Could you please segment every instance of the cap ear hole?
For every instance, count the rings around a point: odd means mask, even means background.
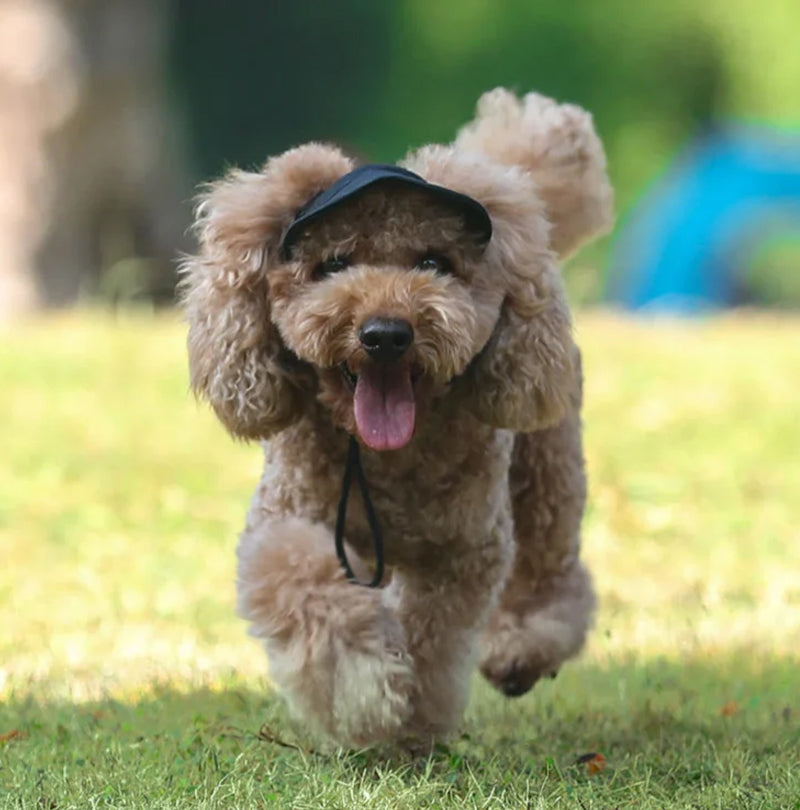
[[[486,244],[492,237],[492,221],[485,207],[474,198],[450,188],[433,183],[404,167],[384,164],[369,164],[360,166],[341,176],[330,185],[309,199],[296,213],[282,236],[280,250],[282,256],[289,256],[292,247],[300,237],[304,226],[325,212],[376,184],[391,184],[409,186],[423,189],[461,215],[466,230],[473,234],[478,244]]]

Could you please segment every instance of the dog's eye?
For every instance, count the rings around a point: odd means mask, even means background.
[[[443,255],[435,253],[427,253],[420,258],[416,264],[416,268],[421,270],[432,271],[444,275],[451,274],[453,270],[452,262]]]
[[[341,271],[347,268],[350,264],[350,259],[346,256],[334,256],[323,261],[316,265],[313,272],[314,278],[319,279],[323,278]]]

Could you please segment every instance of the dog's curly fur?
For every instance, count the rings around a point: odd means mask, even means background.
[[[238,549],[238,608],[268,652],[271,676],[307,724],[344,745],[444,735],[460,722],[474,665],[506,695],[521,694],[581,649],[595,602],[590,577],[579,559],[579,526],[586,496],[580,432],[581,370],[557,261],[610,224],[612,205],[603,152],[587,112],[531,93],[521,99],[499,88],[481,97],[476,118],[447,146],[429,146],[408,155],[402,164],[431,181],[480,200],[492,219],[493,235],[487,246],[476,245],[453,210],[418,188],[375,186],[347,200],[307,227],[290,258],[281,257],[280,239],[296,213],[311,197],[354,168],[351,160],[330,145],[307,144],[268,161],[260,172],[233,171],[209,188],[198,208],[199,255],[185,260],[183,286],[192,386],[213,408],[232,435],[264,442],[265,466]],[[415,382],[416,424],[412,441],[392,452],[361,451],[372,498],[384,532],[389,573],[382,588],[368,589],[348,583],[334,553],[333,530],[349,435],[355,433],[353,394],[341,367],[356,376],[370,361],[358,340],[359,327],[374,316],[402,318],[413,326],[414,340],[406,359]],[[349,508],[347,547],[356,572],[368,576],[372,542],[363,506],[354,495]],[[449,258],[453,272],[442,274],[415,266],[431,249]],[[320,275],[320,262],[346,254],[351,265],[334,275]]]

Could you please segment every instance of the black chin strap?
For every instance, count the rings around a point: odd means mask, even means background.
[[[380,585],[384,572],[383,542],[380,527],[368,491],[365,475],[361,465],[359,445],[355,437],[350,436],[347,459],[343,479],[335,529],[335,548],[338,559],[349,581],[362,586],[374,588]],[[349,564],[344,547],[344,534],[347,506],[353,473],[355,472],[372,537],[376,564],[375,572],[372,580],[368,583],[358,580]]]

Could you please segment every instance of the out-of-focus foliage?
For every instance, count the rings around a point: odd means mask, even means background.
[[[479,94],[500,84],[522,93],[532,89],[591,109],[607,148],[620,212],[625,212],[685,142],[735,118],[786,126],[800,125],[799,4],[792,0],[485,0],[296,0],[243,0],[226,4],[211,0],[0,0],[0,200],[0,320],[39,304],[63,305],[86,299],[171,301],[175,280],[173,255],[187,248],[190,189],[232,165],[257,166],[270,155],[307,140],[331,140],[367,160],[394,161],[415,145],[449,140],[470,117]],[[574,302],[601,300],[604,286],[601,270],[607,241],[583,254],[567,271]]]
[[[575,0],[569,4],[556,0],[402,0],[390,4],[362,0],[328,0],[324,3],[231,3],[222,15],[215,0],[179,0],[174,25],[177,76],[187,89],[184,98],[202,176],[218,173],[225,163],[258,164],[265,156],[307,139],[334,139],[374,160],[394,160],[410,147],[433,140],[448,140],[471,113],[476,97],[499,83],[523,91],[534,89],[592,109],[608,148],[612,173],[623,208],[658,170],[686,137],[713,121],[732,116],[784,122],[800,121],[800,49],[796,44],[800,5],[782,0],[680,0],[643,3],[632,0]]]
[[[197,180],[216,176],[229,164],[256,166],[268,156],[307,140],[330,140],[369,160],[394,161],[413,147],[433,141],[448,141],[470,117],[479,94],[500,84],[522,93],[532,89],[591,109],[606,146],[620,213],[629,209],[644,188],[664,171],[679,147],[711,126],[736,118],[784,125],[800,124],[800,54],[794,35],[800,27],[800,5],[786,0],[656,0],[644,3],[633,0],[536,0],[399,0],[390,4],[362,0],[328,0],[324,3],[249,2],[231,4],[222,15],[215,0],[176,0],[173,31],[173,71],[195,154]],[[574,303],[595,302],[604,296],[606,242],[589,248],[569,269],[567,278]],[[748,288],[748,299],[764,302],[754,284]],[[770,299],[782,288],[771,283]]]
[[[745,287],[750,290],[757,300],[769,306],[800,308],[800,234],[788,233],[765,242],[753,258],[749,266],[743,269],[742,277]]]
[[[258,165],[269,155],[306,140],[331,140],[355,150],[369,145],[376,109],[385,93],[392,50],[391,4],[364,0],[326,0],[322,2],[243,2],[226,4],[223,12],[217,0],[174,0],[172,56],[177,85],[175,97],[186,115],[189,139],[193,142],[198,174],[204,179],[217,174],[227,165]]]

